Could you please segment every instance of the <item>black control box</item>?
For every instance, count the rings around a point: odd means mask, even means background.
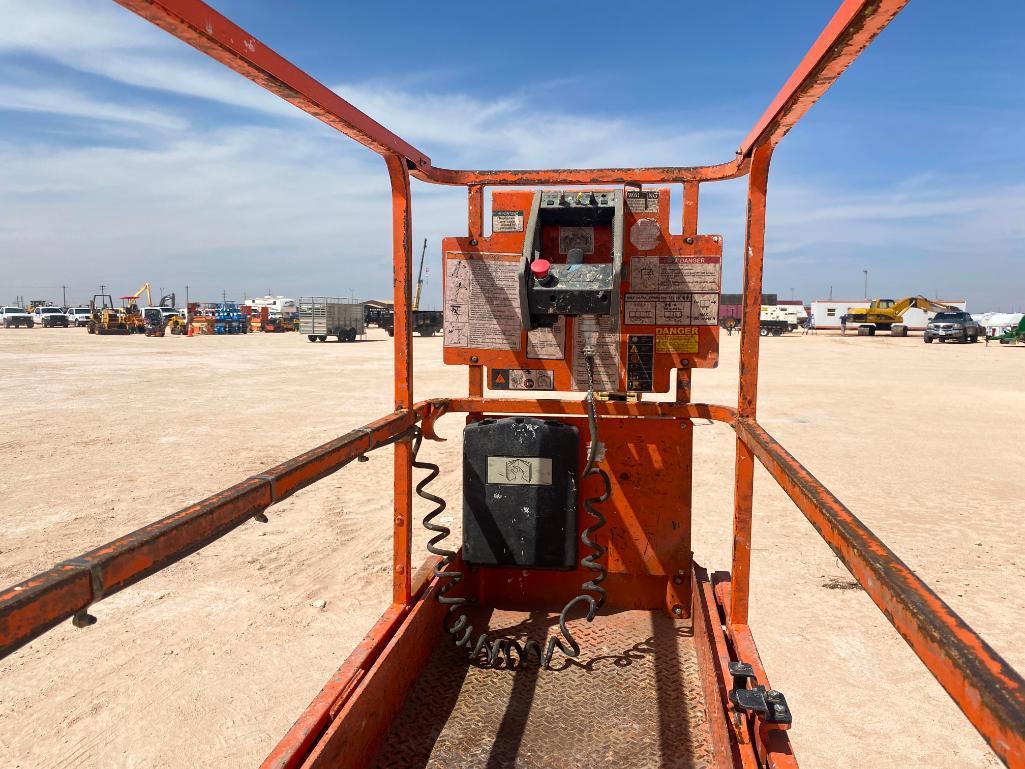
[[[463,492],[463,558],[469,564],[536,568],[574,568],[577,556],[577,480],[580,440],[577,428],[556,421],[525,417],[511,417],[499,419],[486,419],[464,427]]]

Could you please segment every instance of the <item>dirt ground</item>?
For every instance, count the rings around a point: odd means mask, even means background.
[[[0,663],[0,765],[9,769],[85,767],[252,767],[260,762],[386,606],[389,599],[391,449],[386,449],[270,509],[268,524],[248,523],[197,554],[95,606],[98,624],[80,631],[66,623]],[[378,329],[360,344],[311,344],[298,334],[154,339],[88,336],[83,329],[0,330],[0,500],[0,583],[12,584],[384,414],[391,409],[391,344]],[[923,345],[920,338],[818,336],[763,339],[760,421],[1020,671],[1025,669],[1021,629],[1025,619],[1025,476],[1020,469],[1025,420],[1025,350],[996,346]],[[985,767],[1000,764],[862,591],[839,589],[850,576],[779,488],[760,469],[756,478],[752,623],[768,671],[796,714],[792,735],[801,767]],[[695,438],[694,519],[696,558],[709,568],[728,568],[734,439],[722,425],[700,425]],[[465,392],[465,372],[441,364],[441,340],[414,338],[418,398]],[[723,336],[720,368],[695,373],[694,400],[732,404],[736,397],[738,338]],[[426,450],[448,470],[436,486],[451,500],[458,500],[459,421],[451,416],[438,425],[449,441]]]

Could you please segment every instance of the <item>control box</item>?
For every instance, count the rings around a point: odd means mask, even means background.
[[[556,191],[495,190],[492,194],[492,233],[486,238],[451,237],[443,239],[444,309],[444,360],[446,364],[487,366],[487,386],[495,390],[580,391],[588,389],[582,330],[598,328],[597,345],[590,338],[595,390],[611,392],[668,392],[673,368],[714,367],[718,361],[718,306],[721,280],[722,238],[716,235],[674,235],[669,232],[669,189],[617,188]]]

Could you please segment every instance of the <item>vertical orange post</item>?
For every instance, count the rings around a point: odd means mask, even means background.
[[[697,229],[699,205],[699,182],[685,182],[683,188],[682,232],[685,237],[695,237],[697,234]]]
[[[762,292],[767,181],[772,152],[769,145],[759,145],[754,149],[750,168],[744,260],[744,301],[741,325],[738,418],[753,419],[756,413],[760,318]],[[731,624],[746,624],[748,620],[752,522],[754,456],[738,436],[736,443],[734,504],[734,526],[730,620]]]
[[[385,156],[392,188],[393,290],[394,312],[394,351],[395,411],[410,411],[413,403],[411,324],[410,314],[412,281],[410,180],[406,161],[401,156],[390,154]],[[393,603],[409,604],[411,600],[412,494],[412,445],[408,439],[397,442],[394,449],[394,518],[393,561]]]
[[[484,206],[483,185],[468,185],[468,235],[472,243],[483,237],[484,217]],[[468,369],[468,396],[473,397],[483,397],[483,367],[479,365],[470,365]]]

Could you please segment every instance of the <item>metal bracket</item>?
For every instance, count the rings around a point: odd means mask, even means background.
[[[784,696],[781,692],[772,689],[768,690],[758,683],[752,665],[744,662],[730,662],[728,668],[733,680],[733,688],[729,693],[729,700],[740,710],[750,712],[767,724],[773,724],[788,728],[792,723],[792,716]]]
[[[80,628],[91,626],[99,620],[87,611],[90,606],[103,598],[104,592],[99,563],[88,561],[80,557],[58,562],[57,567],[66,566],[86,570],[90,573],[91,587],[91,597],[87,606],[76,612],[72,618],[72,623],[75,627]]]
[[[277,481],[276,477],[269,474],[259,474],[250,476],[249,480],[262,480],[266,481],[270,484],[271,496],[271,505],[275,504],[278,500],[277,487]],[[264,509],[253,514],[252,518],[261,523],[267,523],[268,519]]]

